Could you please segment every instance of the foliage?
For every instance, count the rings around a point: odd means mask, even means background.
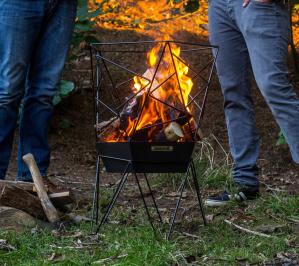
[[[66,97],[73,91],[74,91],[75,87],[74,83],[70,81],[62,80],[61,80],[59,85],[59,89],[56,95],[54,96],[53,101],[53,105],[55,106],[59,104],[62,100],[62,99]]]

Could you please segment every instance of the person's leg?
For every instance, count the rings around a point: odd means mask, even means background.
[[[211,44],[220,46],[219,52],[216,64],[218,74],[224,98],[224,105],[225,117],[228,131],[230,150],[235,163],[233,171],[234,180],[237,186],[259,187],[258,176],[258,169],[256,164],[259,154],[259,137],[256,129],[255,118],[252,102],[250,95],[250,74],[251,67],[249,61],[248,51],[244,39],[232,17],[234,16],[231,9],[230,1],[215,0],[211,0],[209,7],[209,35]]]
[[[286,61],[287,59],[289,35],[290,31],[289,26],[289,21],[287,9],[280,5],[275,3],[263,4],[252,1],[243,13],[242,31],[245,37],[249,52],[255,78],[258,86],[282,131],[290,148],[292,156],[294,161],[299,164],[299,101],[288,79],[288,70]]]
[[[10,157],[14,132],[17,121],[20,102],[24,92],[24,86],[27,69],[35,40],[41,24],[43,6],[41,1],[34,2],[25,0],[2,0],[0,3],[0,178],[4,180]]]
[[[57,91],[58,84],[70,44],[76,13],[76,0],[48,1],[53,4],[48,6],[47,14],[52,14],[45,21],[32,59],[27,79],[27,85],[20,127],[20,143],[18,153],[18,180],[31,180],[31,176],[27,167],[22,161],[22,155],[30,152],[34,155],[42,175],[46,175],[46,172],[49,165],[50,153],[48,142],[48,126],[53,108],[52,100]]]

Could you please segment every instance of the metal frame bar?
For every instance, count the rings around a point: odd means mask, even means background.
[[[101,105],[118,118],[123,107],[135,97],[141,93],[146,93],[145,98],[142,105],[139,109],[137,119],[135,119],[133,129],[130,133],[130,137],[126,129],[124,136],[128,137],[128,141],[133,141],[139,123],[145,107],[150,99],[155,100],[177,111],[183,111],[178,108],[160,99],[158,99],[152,95],[154,91],[158,89],[168,80],[175,75],[178,83],[182,106],[186,114],[188,113],[187,108],[192,104],[199,110],[199,115],[194,118],[197,124],[197,128],[193,131],[189,119],[187,122],[189,129],[189,137],[194,141],[196,141],[196,133],[200,125],[199,122],[201,120],[206,102],[207,92],[211,82],[219,47],[206,44],[192,43],[177,41],[140,41],[138,42],[127,42],[105,43],[95,43],[91,44],[91,54],[95,53],[97,65],[97,84],[96,89],[97,91],[95,101],[97,102],[96,111],[98,111]],[[104,49],[100,50],[96,47],[103,47],[108,44],[110,48],[119,45],[139,45],[141,44],[160,44],[161,46],[158,60],[154,72],[153,77],[150,79],[115,62],[104,57],[103,53]],[[108,67],[107,62],[128,72],[129,73],[144,79],[148,81],[149,83],[141,88],[138,92],[134,93],[114,109],[101,100],[98,93],[100,84],[99,79],[100,72],[99,61],[100,61],[104,64],[104,68],[108,73],[108,77],[114,89],[118,88],[118,84],[114,83]],[[194,46],[199,50],[203,50],[212,49],[216,50],[216,56],[207,63],[197,72],[192,68],[182,59],[178,57],[173,53],[171,45],[172,44],[182,44]],[[181,86],[179,81],[175,59],[188,66],[195,75],[193,79],[201,78],[206,84],[200,88],[194,96],[189,95],[187,103],[184,102]],[[174,73],[168,77],[156,88],[152,91],[151,89],[164,55],[166,51],[168,47],[174,69]],[[158,122],[143,127],[137,130],[149,129],[161,125],[161,122],[157,121]],[[202,77],[201,72],[208,68],[210,65],[211,67],[208,79]],[[134,53],[141,52],[134,50],[130,50],[126,52]],[[200,99],[198,99],[201,94],[203,94],[203,100],[199,103]],[[166,122],[174,122],[179,119],[175,118]],[[194,49],[182,49],[182,51],[194,51]],[[131,80],[119,83],[122,84],[126,83]],[[112,50],[107,52],[117,52]],[[127,50],[121,50],[121,52],[125,52]],[[99,116],[97,112],[97,121]],[[107,126],[113,122],[112,120]]]
[[[184,190],[185,190],[188,179],[191,174],[192,178],[192,182],[193,181],[196,193],[200,211],[205,226],[207,223],[205,215],[201,197],[200,187],[197,179],[195,167],[193,159],[191,159],[187,170],[179,188],[179,196],[177,200],[175,209],[173,213],[172,217],[166,237],[167,240],[170,240],[172,235],[177,215],[182,199]]]
[[[95,233],[98,233],[101,228],[108,218],[128,178],[129,173],[129,169],[133,166],[131,161],[129,161],[123,173],[116,189],[99,224],[98,225],[99,219],[98,211],[99,207],[100,175],[100,156],[98,156],[96,174],[96,180],[94,189],[93,208],[92,212],[93,214],[93,225],[97,225]],[[193,159],[191,159],[189,163],[188,168],[185,174],[179,187],[179,196],[176,203],[175,209],[173,213],[166,237],[167,240],[170,240],[173,232],[176,219],[179,208],[182,200],[183,194],[185,190],[188,179],[191,175],[193,181],[196,193],[200,211],[203,221],[204,225],[207,225],[204,209],[201,196],[200,187],[197,178],[196,171]],[[141,186],[137,173],[133,169],[132,174],[134,175],[143,203],[149,222],[155,234],[156,234],[156,229],[154,225],[152,217],[145,199],[144,193]],[[146,174],[143,174],[152,200],[160,223],[162,223],[162,218],[155,198],[147,177]]]
[[[155,100],[187,115],[189,113],[186,108],[193,104],[199,111],[198,117],[193,117],[197,123],[197,128],[192,136],[192,141],[196,141],[196,133],[199,128],[207,98],[208,93],[208,89],[211,83],[219,48],[208,44],[166,40],[167,41],[143,41],[133,42],[93,43],[90,47],[91,61],[92,71],[96,66],[96,73],[92,72],[92,76],[94,100],[95,124],[99,123],[99,117],[100,115],[99,108],[103,106],[118,117],[123,107],[135,97],[142,93],[146,93],[143,103],[138,113],[138,117],[135,123],[132,136],[133,137],[135,133],[143,111],[149,99]],[[154,224],[146,202],[139,178],[134,168],[132,161],[120,158],[105,156],[97,153],[97,162],[93,202],[92,217],[95,225],[97,225],[96,234],[107,220],[128,178],[129,172],[132,172],[135,178],[142,201],[150,223],[152,228],[156,232]],[[122,45],[139,45],[141,44],[159,44],[161,45],[157,63],[153,75],[150,79],[106,58],[102,53],[147,53],[147,50],[132,50],[118,49]],[[102,84],[104,77],[102,70],[107,72],[113,90],[112,94],[118,91],[119,87],[131,81],[132,79],[127,80],[118,84],[113,82],[113,77],[109,70],[108,63],[150,82],[138,91],[134,93],[114,109],[101,101],[100,94]],[[101,158],[108,158],[126,162],[127,164],[125,169],[121,176],[120,181],[99,224],[99,207],[100,185],[100,164]],[[170,240],[173,231],[177,215],[182,199],[183,193],[186,187],[187,181],[192,177],[202,218],[205,225],[207,223],[202,202],[200,188],[197,178],[196,171],[193,159],[190,159],[187,170],[183,177],[179,190],[179,194],[166,237]],[[197,72],[192,68],[182,59],[178,57],[173,53],[171,44],[176,44],[189,45],[196,48],[181,49],[182,52],[192,52],[202,50],[214,50],[214,57],[210,60]],[[202,85],[198,85],[199,91],[193,96],[189,95],[189,99],[185,103],[177,71],[176,60],[189,67],[191,71],[196,74],[191,79],[200,79],[207,84]],[[161,100],[154,97],[153,92],[158,89],[175,74],[181,96],[181,100],[184,111]],[[168,47],[174,69],[174,73],[167,78],[153,90],[151,90],[158,71],[167,47]],[[155,209],[160,222],[162,221],[158,206],[146,174],[143,174]],[[201,72],[209,68],[210,66],[208,80],[200,74]],[[143,128],[149,128],[164,124],[160,122]],[[168,122],[176,121],[184,117],[172,119]],[[109,46],[109,50],[101,49],[105,46]],[[192,132],[190,122],[188,121],[190,132]],[[203,99],[198,99],[201,94],[203,94]],[[111,50],[116,46],[117,50]],[[104,66],[100,66],[101,61]],[[100,51],[97,46],[101,47]],[[92,60],[94,56],[96,60]],[[128,141],[132,141],[131,137]]]
[[[109,203],[99,224],[99,216],[98,214],[99,210],[100,175],[100,162],[101,156],[98,156],[96,172],[96,180],[94,189],[93,206],[92,215],[93,225],[97,225],[95,232],[97,234],[103,225],[107,220],[126,182],[128,178],[130,172],[130,168],[133,167],[132,162],[128,160],[128,163],[123,173],[116,189]],[[137,173],[133,169],[132,174],[134,175],[143,203],[146,212],[151,226],[156,235],[156,230],[147,204],[145,198]],[[154,206],[160,222],[162,222],[162,218],[161,216],[152,190],[147,177],[144,173],[144,177]]]

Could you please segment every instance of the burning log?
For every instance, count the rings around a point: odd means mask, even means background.
[[[114,117],[107,121],[104,121],[100,123],[95,126],[97,130],[97,137],[101,140],[109,139],[110,137],[115,135],[118,134],[120,127],[120,119],[115,117]]]
[[[167,140],[171,141],[175,141],[179,140],[179,139],[184,137],[184,135],[183,131],[181,127],[178,123],[174,122],[172,122],[164,129],[164,133],[165,135]]]
[[[139,111],[141,108],[143,100],[143,95],[136,95],[136,96],[127,102],[122,111],[120,114],[120,122],[119,129],[125,131],[128,127],[130,121],[134,121],[138,117]]]
[[[182,128],[179,124],[175,122],[172,122],[163,129],[158,132],[154,137],[154,141],[168,141],[175,142],[184,137],[184,134]]]
[[[106,127],[110,126],[110,123],[113,127],[115,124],[115,128],[116,126],[115,121],[117,121],[117,118],[116,117],[112,117],[110,120],[106,121],[104,121],[95,125],[95,126],[98,131],[102,131],[105,130]]]

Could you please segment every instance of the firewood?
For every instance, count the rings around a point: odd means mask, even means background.
[[[23,211],[38,219],[46,220],[47,218],[44,212],[39,199],[38,197],[33,195],[27,191],[15,186],[4,186],[1,192],[0,197],[0,205],[2,206],[6,206],[18,209]]]
[[[160,98],[159,93],[159,87],[156,91],[155,89],[159,86],[159,83],[157,79],[157,75],[154,80],[153,78],[155,71],[154,69],[147,69],[145,73],[142,76],[146,78],[151,81],[152,81],[151,91],[152,95],[156,98]],[[146,93],[146,89],[147,91],[150,85],[150,82],[147,83],[149,84],[145,86],[145,88],[144,92]]]
[[[120,124],[120,120],[121,119],[113,117],[115,118],[111,118],[109,121],[105,121],[100,123],[96,125],[97,131],[97,136],[99,140],[104,140],[110,137],[112,136],[110,135],[118,135],[119,133]]]
[[[47,223],[38,220],[33,217],[27,213],[21,210],[9,207],[4,206],[0,206],[0,229],[4,231],[11,230],[19,232],[21,232],[25,230],[28,230],[28,228],[34,228],[37,226],[43,228],[48,228],[48,227]]]
[[[155,141],[162,142],[168,141],[175,142],[184,137],[184,135],[183,131],[181,127],[178,123],[175,122],[171,122],[164,128],[159,131],[153,136],[153,140]]]
[[[44,184],[39,170],[35,160],[32,154],[28,153],[22,157],[23,160],[27,165],[29,169],[36,188],[39,199],[46,215],[49,221],[49,222],[54,223],[60,220],[59,215],[56,209],[50,200],[47,194],[45,185]]]
[[[73,196],[70,191],[62,191],[64,192],[60,192],[49,194],[49,197],[55,207],[60,209],[64,209],[63,206],[69,204],[70,204],[74,202],[74,200]]]
[[[181,127],[178,123],[174,122],[172,122],[164,129],[164,133],[167,140],[171,141],[175,141],[179,140],[179,139],[184,137],[184,135],[183,131]]]
[[[9,185],[15,186],[21,189],[25,190],[29,192],[36,192],[36,190],[34,184],[35,183],[29,182],[16,181],[6,180],[0,180],[0,190],[6,186]]]
[[[129,120],[132,121],[138,118],[139,112],[141,108],[142,104],[142,100],[144,96],[145,95],[136,95],[134,98],[130,99],[124,107],[121,113],[120,114],[120,130],[126,130],[129,124]]]
[[[95,125],[96,129],[100,132],[111,126],[112,127],[116,127],[114,128],[118,127],[118,125],[119,121],[117,117],[112,117],[112,118],[106,121],[101,122]]]

